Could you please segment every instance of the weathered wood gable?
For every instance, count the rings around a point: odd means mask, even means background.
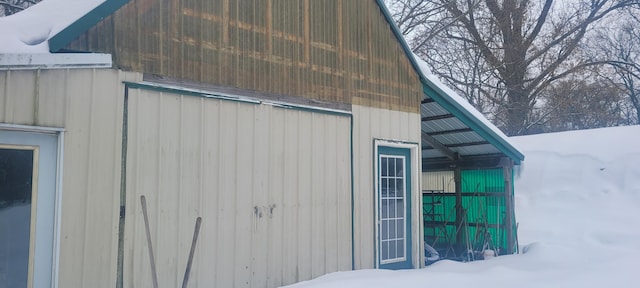
[[[70,45],[69,49],[112,53],[115,65],[121,68],[170,78],[306,98],[321,101],[360,105],[418,113],[422,90],[418,76],[375,0],[194,0],[190,1],[168,0],[131,0],[127,5],[95,26]]]

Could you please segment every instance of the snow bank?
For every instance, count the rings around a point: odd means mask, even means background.
[[[295,284],[290,287],[461,287],[559,287],[579,288],[586,287],[640,287],[637,278],[640,255],[640,212],[640,126],[632,126],[516,137],[510,139],[525,153],[526,158],[516,179],[516,212],[519,225],[519,240],[526,254],[503,256],[485,261],[458,263],[450,261],[440,261],[424,269],[399,271],[364,270],[329,274],[311,281]]]
[[[54,36],[99,5],[106,0],[45,0],[21,12],[8,16],[0,18],[0,53],[18,53],[22,54],[29,53],[49,53],[48,40]]]

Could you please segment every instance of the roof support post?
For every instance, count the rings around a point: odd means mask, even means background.
[[[466,233],[466,227],[462,227],[464,221],[464,217],[466,217],[464,210],[462,206],[462,190],[461,171],[461,167],[455,167],[454,170],[455,196],[455,206],[456,216],[455,220],[456,226],[456,242],[458,251],[463,251],[467,252],[466,247],[464,241],[465,237],[464,233]]]
[[[447,147],[431,136],[422,131],[421,134],[421,138],[422,142],[429,144],[430,146],[446,155],[449,159],[453,160],[457,160],[458,158],[458,154],[454,151]]]
[[[514,223],[515,211],[514,211],[512,177],[514,163],[510,158],[506,157],[501,160],[504,178],[505,208],[505,227],[507,238],[507,254],[512,254],[517,252],[517,238]]]

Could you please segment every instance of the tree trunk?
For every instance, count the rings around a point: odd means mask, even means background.
[[[522,135],[525,131],[528,116],[530,111],[529,110],[528,96],[526,92],[521,89],[509,89],[507,93],[508,97],[507,109],[506,114],[507,114],[505,131],[507,135],[511,136]]]

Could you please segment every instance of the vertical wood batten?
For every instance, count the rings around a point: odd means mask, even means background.
[[[327,0],[319,1],[234,1],[224,0],[187,2],[183,3],[173,0],[137,0],[123,7],[115,17],[103,20],[114,25],[98,24],[70,46],[76,49],[113,53],[116,66],[154,74],[187,80],[295,96],[324,101],[355,104],[417,113],[422,94],[421,83],[379,8],[374,0],[362,1]],[[118,43],[117,51],[110,42]]]

